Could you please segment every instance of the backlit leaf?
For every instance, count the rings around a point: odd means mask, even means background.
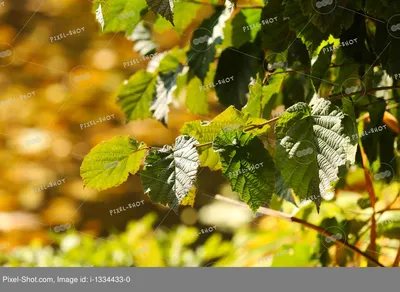
[[[146,145],[126,136],[116,136],[109,140],[101,143],[94,147],[85,158],[81,166],[80,173],[85,185],[91,188],[102,190],[117,186],[125,182],[130,174],[135,174],[139,169],[146,152]]]
[[[189,193],[195,183],[198,168],[200,163],[198,154],[195,145],[199,142],[191,136],[180,136],[176,138],[174,147],[166,146],[159,150],[150,150],[145,162],[145,166],[141,173],[141,178],[144,192],[148,194],[153,202],[163,204],[175,209],[180,205],[183,200]]]

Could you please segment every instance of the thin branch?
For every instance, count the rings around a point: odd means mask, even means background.
[[[364,90],[348,94],[342,94],[342,93],[331,95],[327,97],[328,100],[332,100],[341,99],[342,97],[346,97],[356,95],[361,95],[372,93],[379,91],[388,90],[393,90],[400,89],[400,86],[385,86],[387,87],[370,88],[372,89]]]
[[[361,143],[361,139],[359,143],[359,144],[362,161],[362,166],[363,166],[367,192],[368,192],[373,212],[371,219],[370,245],[370,248],[373,255],[376,254],[376,240],[377,236],[376,225],[376,217],[375,219],[376,210],[375,206],[376,202],[376,195],[374,189],[373,184],[370,173],[368,167],[368,158],[365,152],[363,145]]]
[[[206,5],[210,6],[219,7],[224,7],[225,5],[224,3],[218,4],[219,3],[214,3],[206,2],[195,0],[187,0],[181,2],[192,3]],[[265,6],[261,6],[251,5],[253,6],[245,5],[237,5],[236,8],[251,9],[261,9]]]
[[[350,66],[359,65],[358,63],[354,63],[336,64],[331,63],[329,67],[327,68],[337,68],[346,67]]]
[[[393,263],[392,267],[398,267],[400,262],[400,246],[397,253],[397,254]]]
[[[255,125],[251,125],[247,128],[244,129],[244,133],[245,132],[255,129],[260,129],[269,124],[275,122],[273,121],[277,121],[280,117],[275,117],[277,118],[274,118],[263,123]]]
[[[208,142],[200,144],[195,145],[196,148],[198,148],[212,145],[212,141],[210,142]]]
[[[376,214],[380,214],[384,213],[388,211],[400,211],[400,208],[391,208],[382,210],[376,212]]]
[[[349,96],[359,94],[364,94],[370,92],[374,92],[382,90],[399,89],[400,89],[400,86],[395,86],[393,87],[387,87],[373,88],[366,91],[358,92],[355,93],[342,95],[340,94],[329,96],[327,99],[329,100],[336,97]],[[251,125],[244,129],[244,133],[245,132],[255,129],[260,129],[267,125],[276,121],[281,117],[276,117],[274,118],[269,120],[263,123],[254,125]],[[197,148],[208,146],[212,145],[212,142],[208,142],[201,144],[197,144],[196,147]]]
[[[290,69],[283,71],[277,71],[271,72],[267,72],[268,75],[275,75],[279,74],[294,73],[311,72],[311,68],[304,68],[302,69],[296,70]]]
[[[387,211],[399,211],[400,209],[400,208],[391,208],[396,202],[398,199],[400,195],[400,192],[399,192],[390,204],[388,204],[386,208],[382,210],[376,212],[376,214],[381,214]]]
[[[306,221],[287,214],[282,212],[263,207],[261,207],[256,211],[259,213],[279,218],[293,222],[312,229],[322,235],[333,240],[336,244],[340,243],[347,249],[356,253],[364,257],[371,262],[378,266],[383,267],[385,266],[368,254],[362,251],[356,247],[352,245],[341,239],[336,238],[335,235],[321,228]],[[228,202],[235,205],[249,209],[251,209],[247,205],[243,203],[230,198],[224,197],[220,195],[216,195],[215,198],[222,201]]]
[[[288,73],[292,73],[307,72],[311,72],[312,68],[304,68],[297,70],[289,69],[284,71],[274,72],[269,72],[269,75],[281,74]],[[329,69],[334,68],[348,67],[349,66],[360,65],[356,63],[350,63],[348,64],[342,64],[338,65],[334,64],[329,64],[331,65],[327,68]]]

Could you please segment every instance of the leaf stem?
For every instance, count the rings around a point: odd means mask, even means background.
[[[331,63],[329,67],[330,68],[338,68],[350,66],[359,65],[358,63],[354,63],[336,64]]]
[[[317,226],[306,221],[287,214],[282,212],[263,207],[261,207],[256,211],[259,213],[287,220],[292,222],[297,223],[305,227],[312,229],[322,235],[333,240],[337,244],[341,244],[347,249],[356,253],[362,256],[371,262],[378,266],[383,267],[385,266],[368,254],[362,251],[358,248],[348,243],[344,240],[336,238],[335,235]],[[215,199],[231,203],[244,208],[250,209],[246,204],[230,198],[224,197],[220,195],[215,195]]]
[[[216,3],[205,2],[196,0],[186,0],[181,2],[191,3],[200,4],[217,7],[224,7],[225,5],[224,3],[220,4]],[[236,8],[253,9],[261,9],[265,6],[257,6],[241,5],[237,5]]]
[[[260,124],[250,125],[246,128],[242,131],[247,132],[254,129],[260,129],[269,124],[279,119],[281,117],[277,117],[270,120],[264,122]],[[198,148],[212,145],[212,141],[210,142],[208,142],[200,144],[195,145],[196,148]]]
[[[244,133],[245,132],[255,129],[260,129],[269,124],[273,122],[278,120],[281,117],[276,117],[260,124],[252,125],[251,125],[247,128],[244,129]]]
[[[200,144],[195,145],[196,148],[198,148],[212,145],[212,141],[210,142],[208,142]]]

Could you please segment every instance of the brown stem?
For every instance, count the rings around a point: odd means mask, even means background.
[[[255,129],[260,129],[269,124],[279,119],[281,117],[278,117],[274,118],[263,123],[256,125],[251,125],[247,128],[244,129],[244,133],[245,132]]]
[[[400,211],[400,208],[391,208],[382,210],[376,212],[376,214],[380,214],[384,213],[388,211]]]
[[[267,74],[271,75],[283,74],[290,73],[296,73],[307,72],[311,72],[311,68],[303,68],[305,69],[293,70],[291,69],[283,71],[273,72]]]
[[[398,267],[400,262],[400,246],[397,253],[397,254],[393,263],[392,267]]]
[[[224,3],[220,4],[216,3],[216,4],[208,2],[209,3],[196,0],[186,0],[181,2],[191,3],[200,4],[217,7],[224,7],[225,5]],[[261,9],[265,6],[259,6],[253,5],[255,6],[243,5],[237,5],[236,8],[253,9]]]
[[[348,94],[344,94],[340,93],[339,94],[331,95],[327,97],[328,100],[332,100],[341,99],[342,97],[346,97],[355,95],[366,94],[384,90],[387,90],[400,89],[400,86],[387,86],[385,87],[373,88],[366,90],[356,92]]]
[[[373,214],[371,218],[371,223],[370,242],[370,246],[371,254],[374,255],[376,254],[376,240],[377,236],[376,227],[376,217],[375,219],[376,210],[375,206],[376,202],[376,197],[374,189],[372,180],[369,172],[368,165],[368,158],[361,143],[362,142],[359,143],[362,162],[362,163],[364,170],[364,174],[366,182],[366,188],[367,188],[371,204],[373,210]]]
[[[337,64],[332,64],[334,63],[330,64],[329,68],[338,68],[350,66],[359,65],[358,63],[354,63],[340,64],[341,65]]]
[[[377,266],[384,267],[381,263],[371,256],[352,245],[341,239],[336,238],[335,235],[321,228],[306,221],[289,215],[282,212],[263,207],[261,207],[256,211],[262,214],[271,216],[297,223],[305,227],[312,229],[322,235],[333,240],[337,244],[341,244],[347,249],[356,253],[364,257],[371,262],[377,265]],[[224,197],[216,194],[215,199],[231,203],[244,208],[251,209],[247,205],[243,203],[230,198]]]
[[[195,145],[196,148],[198,148],[212,145],[212,142],[208,142],[204,143]]]
[[[260,129],[269,124],[273,122],[278,120],[281,117],[277,117],[263,123],[255,125],[251,125],[247,128],[244,129],[244,133],[245,132],[255,129]],[[396,89],[396,88],[400,89],[400,85],[399,87],[386,87],[374,88],[370,89],[365,92],[358,92],[348,95],[343,95],[346,96],[354,95],[358,94],[378,91],[381,90]],[[212,145],[212,142],[209,142],[205,143],[196,145],[196,148]],[[327,99],[331,99],[332,97],[343,96],[340,94],[336,95],[333,95],[328,97]]]

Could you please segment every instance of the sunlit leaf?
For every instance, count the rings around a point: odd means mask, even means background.
[[[159,14],[173,24],[174,24],[174,17],[173,13],[174,9],[174,1],[172,0],[146,0],[146,1],[150,8],[154,13]]]
[[[135,120],[149,118],[152,116],[150,110],[154,95],[156,94],[156,79],[153,74],[143,71],[139,71],[131,76],[129,80],[125,81],[121,87],[118,93],[118,98],[117,102],[125,114],[126,118],[130,120]]]
[[[180,136],[176,138],[174,147],[166,146],[159,150],[150,150],[145,162],[145,166],[141,174],[142,185],[146,194],[147,192],[153,202],[163,204],[175,209],[188,194],[194,185],[197,175],[197,170],[200,163],[198,154],[195,145],[199,142],[191,136]]]
[[[102,190],[117,186],[125,182],[130,174],[134,174],[139,170],[142,160],[146,153],[146,145],[126,136],[116,136],[109,140],[101,143],[94,147],[85,158],[80,169],[81,176],[86,186],[100,190]]]
[[[141,19],[141,11],[147,7],[145,0],[132,0],[128,1],[124,0],[110,0],[106,1],[100,0],[95,0],[94,3],[96,18],[101,25],[104,32],[125,32],[128,36],[132,33],[135,27]]]
[[[339,176],[349,163],[354,163],[356,146],[351,138],[355,133],[355,127],[349,127],[346,117],[339,108],[326,100],[320,98],[315,100],[310,106],[304,103],[298,103],[287,109],[277,122],[275,129],[277,144],[276,161],[286,185],[294,190],[295,194],[302,199],[311,199],[319,207],[322,197],[331,199],[333,195],[333,184],[338,180]]]
[[[211,121],[196,121],[185,123],[181,130],[181,133],[192,136],[202,143],[212,142],[223,128],[227,127],[233,129],[244,128],[247,119],[246,115],[237,110],[232,107],[230,107],[220,114]],[[200,155],[201,167],[208,167],[212,170],[217,170],[221,168],[221,166],[218,154],[214,152],[211,145],[199,147],[198,150]]]

